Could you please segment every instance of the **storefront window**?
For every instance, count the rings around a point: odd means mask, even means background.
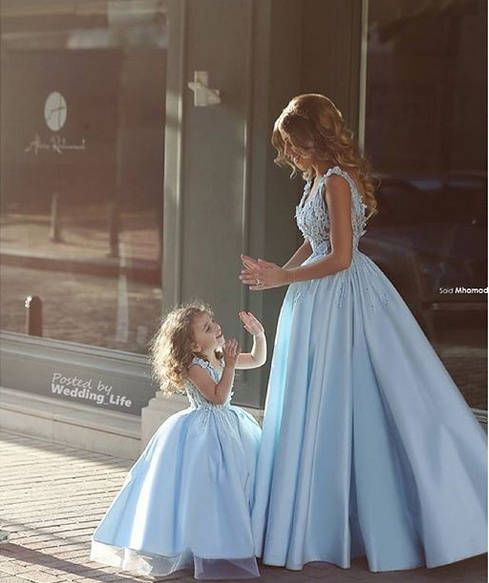
[[[486,380],[487,262],[486,251],[487,121],[486,2],[475,0],[433,1],[415,0],[369,0],[366,104],[365,149],[382,181],[378,199],[380,212],[372,221],[365,242],[368,251],[403,295],[454,380],[472,407],[487,410]]]
[[[38,296],[42,301],[42,336],[144,354],[161,312],[162,225],[167,36],[167,2],[160,0],[130,2],[114,0],[103,2],[64,0],[37,3],[25,0],[2,1],[1,66],[1,252],[0,328],[21,333],[26,330],[26,296]]]

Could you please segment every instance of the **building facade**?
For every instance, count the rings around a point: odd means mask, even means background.
[[[483,423],[487,416],[486,375],[487,274],[486,269],[487,94],[486,3],[478,0],[282,0],[49,0],[7,0],[2,3],[1,170],[0,423],[5,427],[96,450],[133,456],[165,417],[186,405],[184,399],[163,399],[152,381],[147,357],[148,345],[162,315],[178,303],[198,298],[211,304],[226,333],[248,349],[250,340],[238,322],[238,310],[251,310],[265,323],[271,353],[277,318],[285,288],[260,293],[250,292],[238,280],[240,252],[283,264],[301,243],[293,212],[302,192],[302,183],[274,165],[270,136],[275,118],[294,94],[320,92],[334,100],[380,179],[379,214],[370,223],[359,247],[373,258],[401,293],[471,406]],[[234,401],[260,417],[265,400],[268,366],[256,371],[238,371]],[[190,83],[206,79],[210,92]]]

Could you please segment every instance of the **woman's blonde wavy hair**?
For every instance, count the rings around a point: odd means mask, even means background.
[[[194,356],[208,360],[205,355],[197,352],[193,349],[194,341],[193,323],[197,316],[206,313],[213,319],[214,314],[210,306],[202,302],[195,301],[176,308],[166,315],[161,321],[159,328],[150,343],[150,356],[153,378],[158,384],[163,393],[168,396],[177,393],[184,393],[188,370]],[[222,352],[216,352],[217,359],[222,356]]]
[[[286,157],[281,131],[289,137],[291,143],[307,156],[322,161],[331,166],[339,166],[344,170],[350,169],[354,170],[359,184],[363,193],[363,201],[369,210],[368,219],[377,213],[377,201],[374,195],[380,184],[379,180],[371,175],[371,165],[369,160],[360,153],[352,131],[345,127],[345,123],[341,113],[330,99],[324,95],[311,93],[299,95],[293,98],[282,112],[275,122],[271,140],[272,144],[277,151],[277,155],[274,161],[279,166],[289,165],[292,169],[291,178],[299,171],[291,159]],[[303,178],[308,181],[314,177],[314,170],[311,168],[303,172]]]

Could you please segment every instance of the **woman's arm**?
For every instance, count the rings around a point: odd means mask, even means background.
[[[351,210],[350,189],[344,178],[334,175],[328,178],[325,183],[325,196],[330,222],[330,234],[331,252],[324,258],[303,267],[293,267],[285,269],[285,284],[321,278],[348,268],[352,259],[352,241],[353,235],[351,221]]]
[[[309,241],[305,240],[304,242],[295,252],[283,266],[281,270],[293,268],[302,264],[312,253],[312,248]],[[243,283],[251,283],[251,281],[246,278],[249,272],[251,258],[241,254],[241,259],[242,259],[244,268],[239,277]],[[270,286],[261,285],[259,290],[263,291],[277,286],[275,284]],[[282,282],[278,285],[284,285]],[[255,288],[251,287],[249,288],[252,290]]]
[[[304,242],[296,251],[291,257],[283,266],[284,269],[294,268],[294,267],[298,266],[310,256],[312,252],[312,248],[310,242],[306,239]]]
[[[348,268],[351,264],[353,249],[353,234],[351,222],[351,209],[350,190],[346,180],[339,176],[331,175],[325,182],[325,195],[330,223],[330,234],[331,251],[326,257],[303,266],[283,268],[273,263],[260,260],[257,261],[247,256],[242,256],[245,269],[239,276],[242,282],[250,286],[249,290],[256,291],[303,281],[322,278]]]

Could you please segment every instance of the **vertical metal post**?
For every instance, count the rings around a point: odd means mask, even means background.
[[[29,335],[41,336],[43,335],[42,312],[42,301],[40,297],[36,296],[29,296],[25,298],[26,316],[25,332]]]
[[[361,0],[361,26],[360,63],[359,98],[358,125],[358,143],[361,153],[364,154],[365,144],[366,108],[367,76],[368,39],[369,0]]]
[[[119,204],[113,200],[108,202],[109,226],[109,243],[110,247],[109,256],[111,257],[118,258],[119,256]]]
[[[51,221],[50,240],[54,242],[61,242],[61,229],[59,211],[59,197],[58,193],[53,193],[51,201]]]

